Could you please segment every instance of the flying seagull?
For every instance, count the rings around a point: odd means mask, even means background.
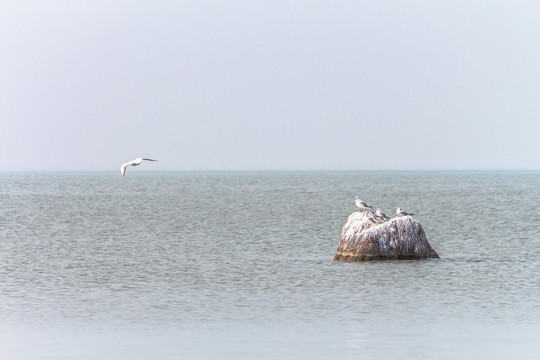
[[[397,216],[411,216],[415,214],[412,213],[408,213],[404,211],[400,208],[397,208],[396,211]]]
[[[356,206],[362,210],[369,209],[373,208],[373,207],[369,205],[365,202],[359,199],[357,195],[355,200],[356,204]]]
[[[156,160],[144,158],[138,158],[136,159],[131,161],[123,164],[121,166],[121,172],[122,176],[124,176],[126,171],[126,168],[129,166],[137,166],[142,164],[143,160],[146,161],[158,161]]]

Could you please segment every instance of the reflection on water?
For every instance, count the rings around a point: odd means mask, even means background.
[[[526,358],[538,353],[540,340],[540,209],[540,173],[365,173],[144,173],[122,178],[106,174],[5,174],[0,177],[1,212],[0,249],[0,358],[36,359],[61,357],[93,359],[144,358],[274,358],[372,359],[412,358],[506,358],[517,353]],[[354,198],[356,194],[390,214],[399,206],[415,212],[440,260],[355,263],[332,262],[341,229],[349,213],[355,211]]]

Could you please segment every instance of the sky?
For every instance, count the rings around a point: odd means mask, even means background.
[[[0,0],[0,171],[119,171],[120,164],[141,156],[160,160],[151,167],[157,170],[491,170],[540,169],[540,3],[536,1],[337,0],[207,1]]]

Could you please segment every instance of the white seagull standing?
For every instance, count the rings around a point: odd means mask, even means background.
[[[378,224],[375,220],[372,215],[368,215],[366,218],[367,222],[373,224]]]
[[[376,211],[376,216],[386,218],[388,217],[385,213],[380,210],[380,208],[377,208]]]
[[[397,208],[396,211],[397,216],[411,216],[415,214],[412,213],[408,213],[404,211],[400,208]]]
[[[142,164],[143,160],[146,161],[158,161],[156,160],[144,158],[138,158],[136,159],[131,161],[123,164],[121,166],[121,172],[122,176],[124,176],[126,171],[126,168],[129,166],[137,166]]]
[[[369,205],[365,202],[359,199],[357,195],[355,201],[356,202],[356,206],[362,210],[368,209],[372,209],[373,207]]]

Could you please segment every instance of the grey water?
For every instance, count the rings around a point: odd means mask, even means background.
[[[540,172],[149,172],[137,168],[123,177],[116,173],[2,173],[0,177],[0,359],[455,359],[531,359],[540,352]],[[355,195],[391,214],[399,207],[414,213],[441,259],[417,261],[336,262],[332,261],[346,217],[355,211]]]

